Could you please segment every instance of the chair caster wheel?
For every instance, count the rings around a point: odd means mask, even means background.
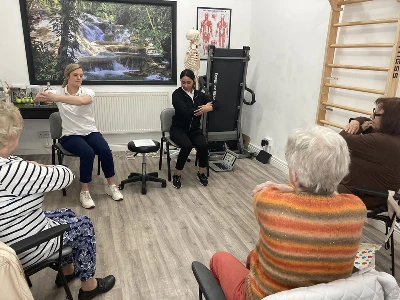
[[[167,185],[166,182],[163,182],[161,186],[163,187],[161,188],[166,188]]]
[[[119,184],[118,188],[119,190],[123,190],[124,189],[124,185],[123,184]]]
[[[142,188],[141,194],[142,193],[144,196],[147,192],[147,189],[146,188]]]

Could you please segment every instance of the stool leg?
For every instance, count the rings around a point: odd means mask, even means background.
[[[147,193],[146,186],[146,158],[145,153],[143,153],[142,170],[142,194],[146,194]]]

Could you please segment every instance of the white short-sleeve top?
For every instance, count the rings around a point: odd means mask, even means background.
[[[61,116],[62,122],[62,136],[77,135],[88,135],[93,132],[98,132],[98,130],[95,123],[93,107],[93,102],[87,105],[78,106],[64,103],[60,102],[56,102]],[[95,94],[93,90],[81,86],[75,96],[89,96],[94,100]],[[67,86],[61,90],[61,95],[70,95],[67,90]]]

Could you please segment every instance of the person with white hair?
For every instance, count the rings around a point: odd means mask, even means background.
[[[44,199],[44,193],[65,188],[73,181],[74,176],[70,169],[61,165],[54,166],[42,165],[36,162],[26,161],[19,157],[10,154],[18,147],[20,135],[23,129],[23,119],[17,107],[10,103],[0,102],[0,241],[8,245],[12,244],[43,231],[61,224],[69,224],[71,229],[64,233],[63,244],[72,247],[72,255],[62,260],[63,270],[68,282],[77,277],[81,280],[81,288],[78,295],[78,300],[88,300],[108,291],[115,285],[115,277],[111,275],[104,278],[94,278],[96,267],[96,247],[95,234],[92,222],[87,216],[77,216],[71,209],[63,208],[52,211],[43,211],[42,207]],[[18,256],[24,269],[45,259],[57,251],[59,247],[59,239],[54,239],[22,253]],[[56,286],[62,286],[61,278],[57,275],[55,282]]]
[[[269,295],[285,290],[328,282],[351,276],[354,261],[358,248],[364,222],[366,218],[366,207],[359,198],[350,194],[338,194],[336,190],[338,185],[348,172],[350,160],[349,152],[346,142],[340,135],[329,128],[315,126],[310,128],[296,129],[288,138],[285,154],[289,169],[290,184],[279,184],[269,181],[256,186],[253,192],[253,202],[256,218],[260,226],[259,239],[255,249],[249,253],[246,267],[232,255],[226,252],[219,252],[213,255],[210,262],[210,269],[222,288],[227,300],[261,299]]]
[[[78,64],[69,64],[64,71],[64,78],[61,95],[45,92],[38,93],[34,101],[51,102],[55,102],[59,110],[62,121],[62,136],[59,142],[66,150],[80,158],[80,179],[81,185],[80,200],[81,206],[88,209],[96,207],[89,191],[89,184],[92,180],[92,174],[95,155],[97,154],[100,160],[102,169],[108,183],[106,187],[106,192],[113,200],[118,201],[123,200],[123,196],[116,185],[114,180],[115,172],[114,163],[112,153],[107,142],[97,128],[94,117],[93,103],[95,96],[94,90],[82,87],[83,75],[82,67]]]

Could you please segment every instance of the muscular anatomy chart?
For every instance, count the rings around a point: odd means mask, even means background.
[[[218,48],[229,48],[230,36],[231,9],[213,8],[209,8],[199,7],[198,12],[197,27],[200,33],[200,47],[199,45],[200,57],[203,59],[207,58],[208,54],[208,45],[214,45]]]

